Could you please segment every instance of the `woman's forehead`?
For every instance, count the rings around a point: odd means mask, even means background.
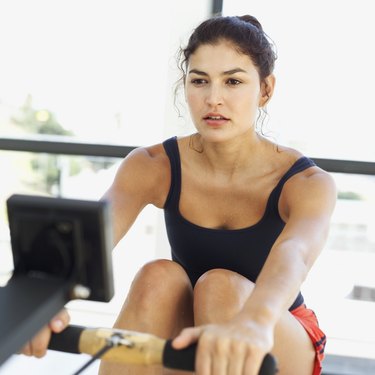
[[[194,53],[190,57],[188,67],[188,72],[192,69],[215,71],[224,72],[239,68],[248,71],[255,69],[255,67],[251,59],[248,55],[241,53],[237,47],[233,43],[226,41],[221,41],[214,44],[204,44],[198,47]]]

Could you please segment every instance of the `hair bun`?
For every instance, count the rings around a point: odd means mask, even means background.
[[[251,24],[256,27],[261,31],[263,32],[263,30],[262,26],[258,20],[253,16],[249,15],[242,15],[244,16],[239,16],[238,18],[243,21]]]

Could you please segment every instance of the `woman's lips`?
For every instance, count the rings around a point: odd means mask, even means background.
[[[212,126],[220,126],[226,123],[229,119],[219,114],[208,114],[203,118],[207,125]]]

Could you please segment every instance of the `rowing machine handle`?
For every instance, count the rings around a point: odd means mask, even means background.
[[[123,348],[119,349],[115,348],[102,357],[109,360],[120,361],[124,363],[162,364],[166,368],[189,371],[195,371],[195,361],[197,344],[194,344],[184,349],[177,350],[172,347],[172,340],[164,340],[153,335],[136,332],[105,329],[89,329],[86,327],[71,325],[59,334],[52,334],[48,349],[57,351],[77,354],[86,353],[92,355],[106,343],[104,337],[110,337],[113,333],[118,332],[134,341],[135,345],[132,349]],[[263,360],[259,375],[275,375],[277,372],[277,367],[275,359],[271,354],[267,354]],[[116,350],[122,350],[116,354]]]
[[[189,371],[195,371],[195,359],[197,347],[197,344],[193,344],[186,348],[177,350],[172,347],[172,340],[167,340],[164,348],[163,357],[163,366],[168,368]],[[260,368],[259,375],[275,375],[277,372],[277,367],[275,359],[271,354],[267,354],[264,359]]]

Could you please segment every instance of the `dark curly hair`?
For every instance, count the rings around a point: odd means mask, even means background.
[[[196,51],[199,46],[206,44],[215,44],[223,40],[231,42],[237,50],[241,53],[249,56],[256,67],[258,71],[261,82],[273,72],[274,67],[277,56],[274,45],[270,38],[267,36],[258,20],[255,17],[248,15],[242,16],[219,16],[208,19],[199,25],[193,32],[189,39],[187,46],[179,51],[179,67],[182,73],[181,81],[185,78],[190,56]]]

